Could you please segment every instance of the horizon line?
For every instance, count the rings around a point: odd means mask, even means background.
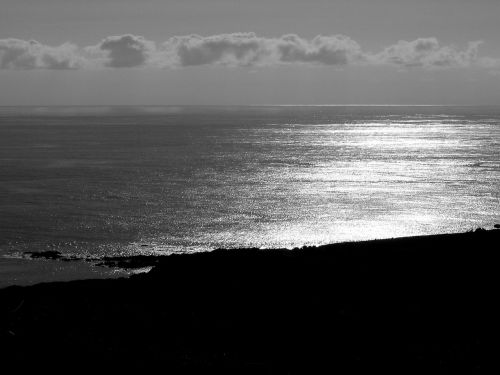
[[[0,108],[27,107],[35,108],[36,107],[48,108],[53,107],[491,107],[500,106],[500,102],[499,104],[16,104],[0,105]]]

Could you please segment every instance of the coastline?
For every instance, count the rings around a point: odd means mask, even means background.
[[[104,279],[122,277],[126,277],[131,273],[126,270],[119,268],[97,267],[92,263],[84,260],[72,261],[57,261],[45,258],[36,259],[26,258],[18,258],[0,257],[0,290],[10,286],[26,286],[35,285],[40,283],[57,282],[87,279]]]
[[[216,371],[220,373],[307,373],[327,369],[344,373],[361,373],[377,369],[392,373],[480,373],[481,329],[485,315],[482,278],[485,263],[500,239],[500,230],[477,230],[473,232],[345,243],[290,250],[216,250],[205,253],[159,257],[151,272],[118,279],[88,280],[48,283],[25,287],[15,286],[0,289],[0,349],[5,359],[3,366],[18,369],[69,369],[77,363],[79,368],[152,370],[157,367],[175,373]]]

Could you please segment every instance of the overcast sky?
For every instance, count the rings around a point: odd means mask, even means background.
[[[0,105],[191,104],[500,104],[500,0],[494,0],[207,0],[0,0]]]

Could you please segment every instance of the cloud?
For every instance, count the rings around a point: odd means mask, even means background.
[[[461,50],[454,46],[440,46],[439,41],[435,38],[422,38],[410,42],[406,41],[401,41],[384,49],[381,53],[372,56],[373,63],[394,65],[409,68],[413,67],[436,68],[459,67],[468,67],[474,65],[478,59],[478,47],[482,42],[478,41],[469,43],[467,49]]]
[[[301,38],[293,34],[282,36],[278,41],[277,46],[278,54],[280,62],[289,63],[308,63],[326,65],[342,65],[355,64],[364,61],[365,58],[358,43],[346,36],[341,35],[327,36],[317,36],[310,41]]]
[[[256,64],[263,59],[266,54],[266,40],[262,38],[258,38],[254,33],[237,33],[233,34],[224,34],[206,37],[195,35],[173,37],[164,44],[165,49],[172,52],[177,58],[176,63],[181,66],[192,66],[212,64],[235,65],[251,65]]]
[[[348,37],[342,35],[328,36],[318,36],[309,41],[294,34],[285,35],[279,38],[262,38],[253,33],[234,33],[203,37],[198,35],[182,36],[172,38],[164,44],[164,48],[169,51],[177,66],[217,65],[246,66],[255,66],[285,64],[298,64],[341,65],[356,63],[363,60],[363,54],[359,45]]]
[[[500,59],[491,58],[487,57],[480,57],[479,59],[478,57],[476,64],[481,67],[483,68],[495,70],[500,70]]]
[[[130,34],[106,37],[96,45],[85,47],[78,47],[68,42],[56,47],[47,46],[35,41],[26,41],[18,39],[0,39],[0,69],[76,69],[154,67],[174,68],[206,65],[239,66],[251,67],[288,65],[339,66],[361,65],[366,66],[393,66],[409,69],[461,68],[472,67],[492,70],[500,68],[500,59],[479,56],[478,51],[481,42],[470,42],[465,48],[459,48],[453,45],[442,46],[436,38],[422,38],[411,41],[400,41],[375,53],[364,51],[359,44],[348,36],[340,35],[325,36],[320,35],[308,40],[294,34],[289,34],[278,37],[260,37],[253,33],[234,33],[208,36],[192,35],[176,36],[158,44],[143,37]]]
[[[119,36],[110,36],[102,40],[97,46],[87,47],[86,50],[91,56],[103,59],[102,64],[107,67],[118,68],[123,68],[138,67],[147,65],[148,61],[156,52],[156,47],[154,42],[147,40],[141,36],[136,36],[128,34]]]
[[[69,42],[56,47],[47,46],[33,40],[27,41],[11,38],[9,39],[0,39],[0,68],[5,69],[63,69],[63,70],[80,68],[84,60],[77,54],[77,47]]]

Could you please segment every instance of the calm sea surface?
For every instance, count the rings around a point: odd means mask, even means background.
[[[500,220],[500,107],[320,107],[120,107],[0,108],[0,254],[8,256],[26,251],[58,250],[68,255],[91,256],[199,251],[221,247],[290,247],[348,241],[468,230],[481,226],[489,228]]]

